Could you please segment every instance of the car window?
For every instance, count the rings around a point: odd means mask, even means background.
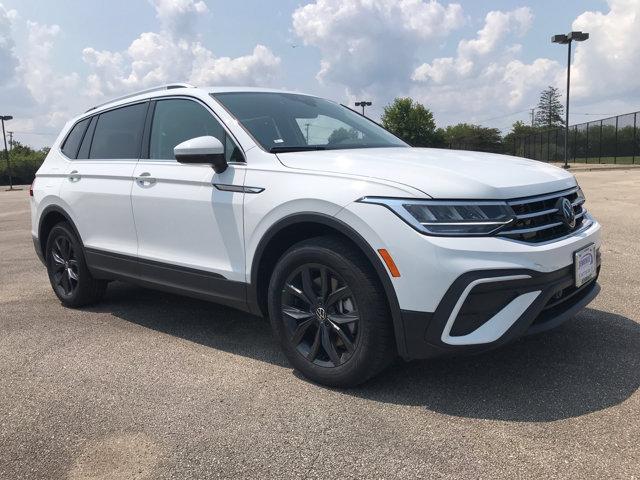
[[[96,125],[91,145],[89,158],[94,159],[137,159],[139,155],[147,103],[141,103],[105,112],[99,115]]]
[[[196,102],[185,99],[158,100],[155,107],[151,129],[149,155],[149,159],[168,160],[175,160],[173,147],[187,140],[202,136],[212,136],[220,140],[225,148],[226,161],[242,161],[243,157],[238,148],[214,116],[203,106]]]
[[[244,162],[244,157],[240,150],[232,139],[229,135],[225,135],[225,156],[227,162]]]
[[[89,159],[89,152],[93,135],[95,128],[97,122],[98,116],[93,116],[84,136],[78,152],[77,159]]]
[[[333,146],[343,144],[355,143],[363,139],[365,135],[363,131],[335,118],[329,117],[325,115],[319,115],[315,118],[294,118],[305,138],[307,145],[329,145]]]
[[[63,144],[62,151],[67,157],[72,159],[76,158],[77,153],[85,131],[90,119],[87,118],[79,122],[72,128]]]
[[[300,150],[397,147],[407,147],[407,144],[374,122],[345,107],[321,98],[298,94],[277,92],[221,92],[210,94],[217,100],[235,117],[264,149],[274,153]]]

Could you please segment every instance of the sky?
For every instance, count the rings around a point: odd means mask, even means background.
[[[410,96],[432,110],[439,127],[462,122],[477,123],[507,131],[515,120],[527,121],[541,90],[551,84],[565,91],[567,47],[550,43],[551,35],[576,30],[590,32],[590,40],[573,45],[570,124],[640,110],[640,0],[509,0],[448,2],[443,0],[169,0],[0,0],[0,114],[15,117],[7,125],[17,140],[37,148],[50,145],[66,122],[89,107],[120,95],[166,83],[187,82],[198,86],[217,85],[265,86],[315,94],[343,103],[365,100],[374,102],[366,114],[377,120],[394,97]]]

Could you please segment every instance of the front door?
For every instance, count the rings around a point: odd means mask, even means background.
[[[229,186],[241,187],[244,183],[245,169],[240,151],[208,108],[198,101],[182,98],[169,98],[153,102],[148,146],[145,158],[141,158],[135,169],[132,196],[132,205],[138,241],[139,275],[142,280],[157,285],[230,304],[244,301],[245,290],[243,220],[243,193],[229,190]],[[219,139],[226,147],[227,160],[231,163],[225,172],[217,175],[210,165],[180,164],[174,159],[173,148],[182,141],[208,134]]]

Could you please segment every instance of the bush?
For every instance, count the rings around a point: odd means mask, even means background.
[[[47,147],[40,150],[34,150],[17,142],[13,142],[13,146],[9,154],[9,158],[11,166],[12,181],[14,185],[20,185],[31,184],[35,176],[36,172],[44,160],[49,150]],[[0,151],[0,185],[9,185],[9,175],[7,166],[7,162],[4,150]]]

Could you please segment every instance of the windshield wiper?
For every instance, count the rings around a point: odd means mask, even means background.
[[[284,153],[288,152],[309,151],[324,150],[327,148],[323,146],[274,146],[269,149],[269,153]]]

